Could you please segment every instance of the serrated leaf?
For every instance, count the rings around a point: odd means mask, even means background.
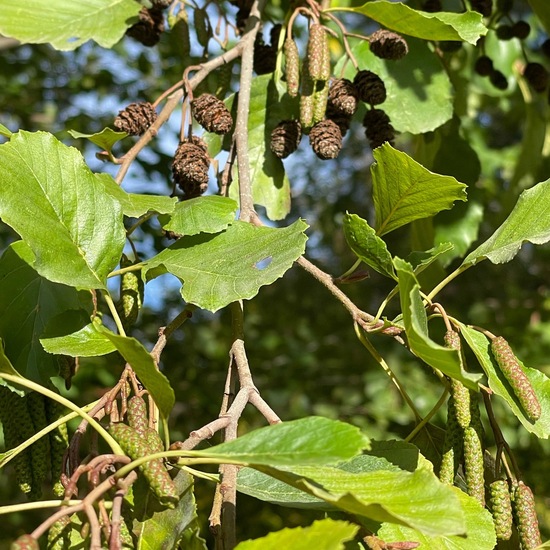
[[[13,134],[7,127],[0,123],[0,135],[1,135],[9,139]]]
[[[415,275],[417,275],[423,271],[428,267],[442,255],[454,249],[453,244],[447,242],[443,242],[429,250],[425,251],[417,251],[413,252],[408,256],[407,260],[413,268]]]
[[[427,317],[420,293],[420,287],[410,264],[399,258],[394,258],[394,265],[398,275],[401,306],[406,333],[411,351],[418,357],[432,367],[455,379],[459,380],[469,388],[477,390],[477,382],[482,376],[466,372],[461,363],[459,353],[455,350],[450,349],[436,343],[429,337]]]
[[[550,379],[543,373],[537,369],[524,367],[524,371],[531,383],[541,405],[541,417],[534,423],[527,417],[523,408],[520,404],[506,379],[496,364],[490,351],[490,343],[486,336],[464,324],[460,324],[461,333],[475,355],[488,378],[489,386],[494,393],[504,399],[515,415],[526,429],[540,438],[550,438]]]
[[[61,320],[58,315],[49,325],[40,341],[45,351],[52,354],[61,354],[76,357],[91,357],[104,355],[116,351],[116,347],[103,332],[99,332],[98,328],[101,324],[99,319],[94,319],[94,322],[83,325],[78,319],[67,319]],[[64,326],[69,326],[73,331],[76,326],[82,326],[79,329],[69,333],[59,334],[65,330],[58,330]],[[80,312],[69,312],[72,316]]]
[[[47,323],[61,312],[82,307],[78,293],[74,288],[51,282],[39,275],[32,266],[34,259],[33,253],[24,241],[18,241],[9,246],[0,259],[0,337],[4,340],[6,354],[15,368],[25,377],[41,384],[45,384],[51,376],[56,376],[59,370],[57,359],[44,351],[39,339]]]
[[[485,258],[496,264],[508,262],[515,257],[524,242],[530,242],[534,244],[544,244],[550,240],[550,178],[521,193],[513,210],[507,218],[491,237],[472,252],[465,258],[462,265],[473,265]]]
[[[409,53],[397,63],[391,60],[385,60],[373,55],[367,41],[360,41],[352,47],[352,51],[360,67],[366,67],[380,77],[384,82],[387,98],[381,107],[390,118],[392,126],[399,132],[409,132],[415,134],[420,134],[434,130],[449,120],[453,114],[454,89],[445,68],[431,50],[426,42],[418,39],[407,39],[409,46]],[[339,75],[342,70],[346,78],[353,80],[357,71],[352,64],[346,63],[346,59],[342,58],[335,67],[334,73]],[[422,71],[417,70],[422,65]]]
[[[253,298],[258,292],[260,287],[272,283],[286,272],[297,258],[304,252],[306,239],[304,232],[307,226],[303,221],[299,220],[289,227],[281,228],[258,227],[242,222],[236,222],[229,226],[224,232],[214,235],[203,234],[181,238],[175,243],[156,256],[144,263],[144,274],[150,279],[167,272],[171,273],[183,281],[182,294],[185,301],[214,312],[234,301]]]
[[[341,510],[379,522],[387,521],[409,526],[429,535],[462,534],[465,530],[464,516],[459,502],[449,486],[442,484],[433,473],[426,469],[419,469],[413,472],[383,469],[370,472],[347,472],[336,467],[320,466],[295,466],[283,469],[256,465],[257,469],[323,500]]]
[[[146,550],[172,549],[176,548],[186,529],[191,526],[197,517],[195,500],[193,490],[193,477],[185,471],[179,471],[174,480],[179,500],[175,508],[171,509],[162,506],[152,496],[147,486],[143,495],[134,495],[134,512],[135,516],[133,530],[135,534],[139,539],[139,548]]]
[[[173,231],[179,235],[185,235],[189,236],[201,233],[217,233],[227,228],[230,223],[235,220],[235,216],[238,206],[236,202],[232,199],[215,195],[199,197],[181,202],[176,205],[174,212],[170,215],[159,216],[159,220],[163,228],[169,231]]]
[[[86,165],[80,153],[74,148],[65,146],[50,134],[43,132],[32,133],[18,132],[7,143],[0,145],[0,171],[2,175],[2,194],[0,198],[0,218],[14,229],[31,248],[35,256],[34,267],[39,274],[51,281],[85,289],[106,289],[106,276],[118,264],[125,240],[125,233],[120,205],[105,192],[101,180],[110,176],[93,174]]]
[[[387,248],[386,244],[376,233],[374,229],[370,227],[367,221],[354,214],[347,213],[344,218],[343,227],[346,240],[353,252],[365,263],[378,272],[392,279],[397,280],[392,261],[392,257]]]
[[[94,40],[101,46],[109,48],[121,39],[128,27],[135,21],[141,6],[132,0],[88,0],[84,2],[68,2],[64,0],[51,0],[45,4],[42,0],[29,0],[23,3],[17,0],[3,0],[0,12],[0,34],[17,39],[23,43],[49,43],[58,50],[73,50],[89,40]]]
[[[294,550],[328,550],[344,550],[344,543],[353,539],[359,528],[357,525],[342,521],[336,521],[329,518],[313,522],[311,526],[306,527],[286,528],[279,531],[273,532],[262,538],[240,542],[234,550],[280,550],[286,548]]]
[[[460,183],[453,177],[434,174],[415,161],[405,153],[396,150],[387,143],[373,151],[375,162],[371,168],[373,183],[373,195],[375,206],[377,235],[383,235],[415,220],[432,216],[443,210],[451,208],[455,200],[466,200],[465,185]]]
[[[362,14],[380,23],[382,26],[400,33],[426,40],[437,40],[466,41],[474,46],[480,37],[487,34],[487,29],[483,23],[481,13],[470,11],[461,14],[443,11],[432,13],[415,10],[401,2],[392,2],[388,0],[369,1],[358,8],[337,8],[328,11],[349,11]]]
[[[127,132],[122,132],[116,131],[110,128],[105,128],[99,132],[92,134],[86,134],[73,130],[69,130],[68,132],[73,138],[77,139],[81,138],[86,139],[103,149],[109,152],[111,151],[114,144],[128,136]]]
[[[106,177],[99,180],[103,186],[106,193],[114,198],[121,206],[124,215],[130,217],[137,218],[151,211],[161,214],[172,214],[179,200],[175,197],[170,197],[162,195],[153,195],[128,193],[121,187],[110,177]]]
[[[454,496],[459,500],[464,514],[467,536],[448,535],[434,536],[423,534],[416,530],[389,523],[383,524],[377,535],[384,540],[393,542],[406,541],[412,541],[419,542],[421,550],[473,550],[491,550],[495,549],[496,539],[492,517],[488,510],[484,509],[476,499],[470,497],[459,489],[455,487],[448,487],[454,492]]]
[[[236,461],[246,464],[280,466],[284,465],[327,464],[349,459],[368,447],[370,441],[356,426],[322,417],[308,417],[281,423],[254,430],[232,441],[220,444],[203,451],[194,453],[216,459]]]
[[[98,327],[98,330],[108,338],[127,362],[131,365],[136,374],[145,387],[149,392],[154,400],[161,414],[164,418],[168,418],[170,412],[174,404],[175,400],[174,392],[166,376],[158,370],[156,364],[151,356],[139,341],[131,337],[127,337],[115,334],[103,327]]]

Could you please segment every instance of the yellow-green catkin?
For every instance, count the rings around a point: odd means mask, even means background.
[[[287,92],[291,97],[295,97],[298,95],[300,80],[300,65],[298,48],[295,41],[291,37],[287,36],[284,43],[283,50],[285,61],[285,71]]]
[[[124,328],[127,329],[133,326],[137,318],[142,305],[143,297],[144,284],[141,278],[141,271],[129,271],[122,274],[120,281],[120,300],[118,310]],[[134,264],[123,254],[120,264],[121,268],[131,267]]]
[[[493,518],[497,539],[502,540],[510,540],[512,533],[513,518],[512,509],[511,498],[508,481],[500,479],[492,482],[489,487],[490,497],[489,503]]]
[[[516,524],[518,532],[522,550],[530,550],[535,548],[542,544],[537,515],[536,513],[534,496],[530,488],[524,482],[520,481],[515,488],[513,502],[513,509],[515,513]]]

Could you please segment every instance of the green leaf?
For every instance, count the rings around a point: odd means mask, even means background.
[[[288,95],[281,96],[278,91],[271,75],[261,75],[253,79],[250,94],[250,103],[248,121],[248,150],[253,199],[254,203],[265,207],[268,218],[272,220],[284,219],[290,210],[291,197],[290,192],[290,185],[282,161],[271,152],[269,145],[271,132],[280,121],[289,118],[292,114],[297,112],[297,102],[290,99]],[[221,150],[222,140],[216,136],[207,136],[206,140],[209,145],[209,155],[214,156]],[[230,187],[230,197],[237,200],[239,191],[237,165],[234,166],[233,173],[233,180]],[[235,93],[224,102],[230,110],[236,106],[235,99],[239,96]]]
[[[453,249],[453,244],[448,242],[444,242],[431,249],[426,251],[417,251],[413,252],[408,256],[407,260],[413,268],[415,275],[417,275],[423,271],[442,255],[447,253]]]
[[[426,312],[420,294],[420,288],[410,264],[399,258],[395,258],[394,263],[399,279],[399,284],[401,307],[403,314],[403,320],[410,348],[415,355],[432,367],[455,379],[459,380],[469,388],[477,390],[477,382],[482,375],[467,373],[464,369],[461,362],[459,353],[455,350],[450,349],[436,343],[429,336]]]
[[[528,0],[531,7],[542,24],[546,31],[546,32],[550,34],[550,6],[546,0]]]
[[[491,514],[479,504],[477,500],[470,497],[459,489],[454,487],[448,488],[454,492],[453,496],[459,500],[464,513],[467,537],[452,535],[429,536],[416,530],[389,523],[385,523],[376,535],[384,540],[395,542],[404,541],[419,542],[422,550],[479,550],[494,550],[496,542],[496,538]]]
[[[370,441],[356,426],[322,417],[307,417],[298,420],[285,422],[258,429],[248,433],[233,441],[220,444],[203,451],[196,451],[197,456],[203,455],[214,459],[235,461],[245,464],[278,466],[314,464],[329,464],[349,459],[368,447]]]
[[[0,124],[0,135],[1,135],[9,139],[10,139],[13,134],[9,129],[2,124]]]
[[[465,185],[460,183],[453,177],[434,174],[415,161],[405,153],[395,150],[387,142],[373,152],[375,162],[371,168],[373,183],[373,196],[375,205],[377,234],[381,236],[415,220],[432,216],[443,210],[451,208],[455,200],[466,200]]]
[[[170,215],[159,216],[159,220],[163,228],[167,230],[172,231],[179,235],[195,235],[201,233],[217,233],[227,228],[230,223],[235,220],[235,216],[238,206],[236,202],[232,199],[215,195],[199,197],[181,202],[176,205],[174,212]]]
[[[487,34],[487,29],[482,22],[482,16],[478,12],[468,11],[464,13],[439,12],[431,13],[415,10],[401,2],[392,2],[387,0],[369,1],[359,8],[339,8],[325,11],[349,11],[362,14],[380,23],[382,26],[400,33],[426,40],[438,40],[465,41],[475,46],[480,36]]]
[[[304,252],[306,239],[304,232],[307,226],[303,221],[299,220],[289,227],[283,228],[258,227],[242,222],[236,222],[229,226],[225,232],[214,235],[203,234],[181,238],[167,249],[144,263],[144,273],[150,279],[167,272],[171,273],[183,281],[182,294],[185,301],[214,312],[234,301],[253,298],[258,292],[260,287],[272,283],[286,272],[297,258]]]
[[[101,131],[93,134],[86,134],[73,130],[69,130],[68,133],[75,139],[83,138],[88,140],[106,151],[111,152],[112,148],[114,144],[128,136],[127,132],[118,132],[110,128],[105,128]]]
[[[550,434],[550,379],[543,373],[537,369],[523,367],[541,404],[541,416],[534,424],[526,415],[508,382],[496,364],[490,351],[490,343],[486,336],[464,324],[460,324],[461,333],[476,356],[488,379],[489,386],[494,393],[504,399],[515,415],[526,429],[540,438],[548,438]]]
[[[20,388],[13,386],[11,383],[4,380],[1,375],[2,373],[14,376],[23,378],[14,368],[9,359],[4,352],[4,343],[0,337],[0,385],[5,386],[9,388],[13,391],[22,396],[25,394],[25,391]],[[0,454],[0,465],[5,457],[9,456],[9,452]]]
[[[78,293],[74,288],[48,281],[39,275],[32,266],[34,258],[33,253],[24,241],[17,241],[8,247],[0,259],[0,337],[4,340],[6,354],[15,368],[25,377],[41,384],[45,384],[51,376],[57,376],[59,369],[57,359],[44,351],[39,339],[47,323],[60,313],[70,309],[80,309],[82,305]]]
[[[179,471],[174,480],[176,485],[177,493],[180,497],[177,506],[171,510],[161,506],[154,498],[146,485],[141,486],[143,493],[134,494],[134,515],[133,530],[140,542],[139,547],[143,550],[157,550],[162,548],[171,549],[176,548],[186,529],[193,525],[197,517],[195,499],[193,489],[193,476],[184,471]]]
[[[34,267],[39,274],[51,281],[85,289],[106,289],[106,276],[118,264],[125,240],[125,232],[122,220],[122,213],[119,204],[105,193],[100,181],[111,176],[93,174],[85,164],[81,155],[76,149],[63,145],[50,134],[43,132],[32,133],[18,132],[6,143],[0,146],[0,171],[2,175],[2,195],[0,199],[0,218],[18,232],[35,254]]]
[[[378,272],[392,279],[397,280],[392,261],[392,257],[387,248],[386,244],[376,233],[374,229],[369,226],[368,222],[356,215],[347,213],[344,218],[343,227],[346,240],[353,252],[365,263]]]
[[[76,357],[84,357],[101,356],[116,351],[116,347],[106,335],[97,328],[102,322],[96,317],[92,323],[86,324],[76,331],[64,334],[58,334],[65,331],[60,331],[61,320],[58,315],[50,324],[40,341],[45,351],[52,354],[61,354]],[[74,323],[67,323],[73,330],[78,320],[74,318]],[[74,316],[80,312],[68,312]],[[53,335],[51,329],[56,329]]]
[[[100,181],[104,187],[105,192],[116,200],[121,206],[124,215],[130,217],[137,218],[151,211],[161,214],[172,214],[179,200],[175,197],[128,193],[121,187],[110,177],[105,177]]]
[[[126,362],[130,364],[138,377],[153,398],[161,414],[164,418],[168,418],[170,412],[174,404],[175,400],[174,392],[167,378],[157,368],[156,364],[151,356],[139,341],[134,338],[117,335],[102,327],[97,327],[112,343],[124,358]]]
[[[459,501],[450,487],[441,483],[433,473],[426,469],[418,469],[413,472],[383,469],[367,472],[347,472],[337,467],[317,466],[293,466],[284,469],[256,466],[260,470],[286,483],[309,493],[346,512],[380,522],[387,521],[412,527],[426,534],[433,535],[463,534],[465,530],[464,516]]]
[[[390,118],[392,126],[398,131],[420,134],[434,130],[450,119],[453,114],[454,90],[448,74],[438,58],[433,53],[425,42],[417,39],[408,39],[409,53],[398,62],[379,58],[371,52],[367,41],[358,42],[351,48],[360,68],[367,68],[379,76],[384,82],[387,95],[385,102],[380,106]],[[335,75],[343,71],[346,78],[353,80],[357,70],[343,57],[335,67]],[[423,71],[417,70],[420,65]]]
[[[286,528],[279,531],[273,532],[262,538],[240,542],[234,550],[279,550],[287,548],[294,550],[328,550],[344,550],[344,543],[353,539],[359,528],[357,525],[342,521],[336,521],[329,518],[313,522],[311,526],[306,527]]]
[[[82,44],[92,39],[105,48],[109,48],[121,39],[128,27],[135,21],[141,6],[132,0],[88,0],[84,2],[67,2],[63,0],[52,0],[46,3],[41,0],[29,0],[23,3],[17,0],[3,0],[0,15],[0,34],[14,38],[24,43],[49,43],[58,50],[73,50]]]
[[[496,264],[505,263],[514,258],[525,241],[534,244],[544,244],[550,240],[550,178],[521,193],[515,207],[508,217],[490,238],[468,255],[464,260],[462,265],[475,264],[485,258]]]

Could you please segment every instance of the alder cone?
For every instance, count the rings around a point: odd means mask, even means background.
[[[386,98],[386,89],[384,83],[380,77],[374,73],[368,70],[360,70],[355,76],[353,83],[358,91],[359,97],[361,100],[372,105],[377,105],[383,103]]]
[[[331,120],[326,119],[314,125],[310,131],[309,137],[312,148],[316,155],[323,160],[333,159],[337,157],[342,147],[342,134],[337,124]]]
[[[154,46],[159,42],[161,34],[165,30],[164,21],[164,17],[162,9],[155,7],[148,9],[144,7],[139,11],[139,21],[126,30],[126,34],[146,46],[150,47]]]
[[[428,12],[435,12],[442,11],[442,7],[441,0],[427,0],[423,3],[422,8],[422,10]]]
[[[539,63],[531,62],[526,65],[523,72],[523,75],[536,92],[544,92],[548,85],[549,79],[549,75],[547,70]]]
[[[129,105],[124,109],[120,111],[114,121],[114,126],[119,130],[135,136],[141,135],[157,120],[157,114],[155,109],[151,103],[147,102],[136,102]]]
[[[342,136],[345,136],[351,125],[352,116],[343,114],[335,109],[334,108],[330,101],[329,101],[327,105],[326,114],[326,119],[333,121],[337,124],[341,132]]]
[[[394,60],[398,60],[404,57],[409,51],[407,42],[402,36],[394,32],[384,29],[380,29],[374,33],[369,37],[370,49],[373,54],[382,59]]]
[[[279,158],[285,158],[296,150],[302,137],[301,123],[296,120],[285,120],[280,122],[271,133],[270,149]]]
[[[356,86],[349,80],[344,78],[333,80],[329,92],[327,109],[331,109],[331,113],[345,115],[350,117],[354,115],[358,107],[359,97],[359,93]]]
[[[393,143],[395,136],[395,131],[390,122],[389,116],[382,109],[370,109],[365,115],[363,122],[365,129],[365,133],[372,149],[373,149],[381,145],[385,142]]]
[[[490,57],[483,55],[477,59],[475,64],[474,69],[477,74],[481,76],[489,76],[492,72],[494,70],[493,63]]]
[[[181,142],[175,154],[172,170],[174,180],[185,194],[185,198],[191,198],[199,196],[206,191],[209,179],[208,172],[210,164],[210,159],[206,150],[206,145],[202,146],[196,143],[198,138]]]
[[[233,120],[231,114],[223,102],[212,94],[203,94],[191,102],[191,106],[193,115],[196,120],[206,131],[218,134],[225,134],[229,132],[233,124]]]
[[[492,4],[493,4],[492,0],[471,0],[470,2],[472,10],[477,11],[485,17],[489,17],[492,12]]]
[[[174,0],[152,0],[153,6],[156,8],[161,9],[165,9],[171,5],[173,1]]]

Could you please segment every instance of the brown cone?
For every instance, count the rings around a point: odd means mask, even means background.
[[[302,134],[300,122],[295,120],[286,120],[279,123],[271,133],[270,149],[279,158],[285,158],[295,151],[297,148],[301,139]]]
[[[185,140],[181,142],[175,154],[172,167],[173,179],[184,192],[186,198],[191,198],[199,196],[206,191],[209,179],[208,172],[210,163],[210,159],[206,151],[205,144],[203,148],[200,138],[193,137],[189,140]]]
[[[388,30],[380,29],[374,33],[369,37],[370,49],[373,54],[382,59],[394,60],[398,60],[404,57],[408,52],[408,45],[404,38],[398,34]]]
[[[492,12],[492,0],[471,0],[470,2],[472,10],[477,11],[485,17],[489,17]]]
[[[139,22],[127,29],[126,34],[146,46],[151,47],[157,44],[164,29],[164,18],[162,10],[155,7],[148,9],[144,7],[139,11]]]
[[[126,132],[130,135],[142,135],[155,121],[157,117],[157,114],[152,104],[148,102],[142,102],[138,103],[133,103],[129,105],[123,110],[120,111],[114,121],[114,125],[118,130]]]
[[[350,80],[342,78],[334,80],[329,90],[328,103],[327,108],[331,110],[334,114],[339,114],[349,116],[353,116],[357,110],[359,98],[359,93],[355,85]]]
[[[365,133],[372,150],[387,141],[392,145],[395,135],[395,131],[390,122],[388,115],[382,109],[370,109],[365,115],[363,122],[365,129]]]
[[[367,70],[361,70],[356,74],[353,82],[357,89],[361,100],[372,105],[377,105],[383,103],[386,98],[386,89],[384,83],[379,76],[372,72]]]
[[[332,159],[337,157],[342,147],[342,134],[337,124],[333,121],[327,119],[315,124],[310,131],[309,136],[311,146],[316,155],[323,160]]]
[[[210,94],[203,94],[191,102],[192,114],[197,121],[206,131],[218,134],[227,134],[231,129],[233,122],[231,114],[222,101]]]
[[[526,65],[523,72],[523,75],[536,92],[544,92],[548,85],[549,77],[548,71],[540,63],[532,62]]]

